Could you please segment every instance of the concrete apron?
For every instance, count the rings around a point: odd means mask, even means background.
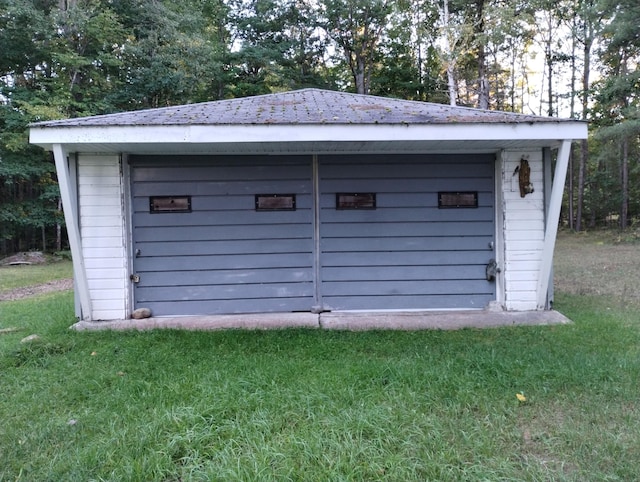
[[[239,329],[253,330],[260,329],[313,328],[357,331],[366,330],[422,330],[427,329],[450,330],[466,328],[488,328],[510,326],[528,326],[562,324],[572,323],[569,319],[557,311],[533,311],[519,312],[474,310],[470,311],[371,312],[327,312],[318,314],[308,313],[281,313],[164,317],[155,317],[138,320],[134,319],[106,321],[79,321],[70,328],[80,331],[103,330],[145,330],[160,329],[205,330]]]

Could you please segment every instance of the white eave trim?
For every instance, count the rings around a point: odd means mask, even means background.
[[[558,141],[566,139],[587,139],[587,124],[580,122],[550,122],[514,124],[482,124],[388,125],[232,125],[136,126],[31,126],[30,131],[30,143],[49,149],[55,144],[129,144],[188,143],[194,144],[280,142],[359,142],[388,141],[392,142],[413,141],[436,141],[541,140]]]

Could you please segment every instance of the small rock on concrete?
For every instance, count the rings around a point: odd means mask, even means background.
[[[150,318],[152,314],[151,310],[148,308],[140,308],[133,311],[133,312],[131,316],[132,319],[141,319]]]

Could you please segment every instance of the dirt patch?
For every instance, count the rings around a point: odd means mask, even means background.
[[[73,279],[60,279],[58,280],[54,280],[46,283],[30,286],[17,288],[0,293],[0,301],[12,301],[31,297],[46,293],[70,290],[73,289]]]
[[[43,264],[47,262],[47,258],[42,252],[36,251],[30,252],[24,252],[13,255],[0,260],[0,265],[6,266],[15,265],[25,264],[29,265],[34,264]]]

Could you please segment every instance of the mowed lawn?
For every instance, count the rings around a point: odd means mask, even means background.
[[[640,313],[629,292],[605,293],[583,287],[573,292],[567,288],[556,295],[556,308],[575,321],[572,325],[451,331],[381,332],[345,332],[310,330],[187,332],[76,333],[67,329],[73,321],[72,294],[51,294],[28,300],[0,302],[0,329],[15,328],[0,335],[0,481],[50,481],[350,480],[462,480],[572,480],[640,480]],[[625,282],[632,287],[640,282],[640,245],[601,237],[565,235],[561,239],[556,273],[559,285],[570,285],[571,270],[568,253],[576,253],[574,263],[584,263],[593,248],[604,257],[625,249]],[[35,333],[41,339],[22,345],[20,339]],[[584,274],[575,282],[586,283]]]

